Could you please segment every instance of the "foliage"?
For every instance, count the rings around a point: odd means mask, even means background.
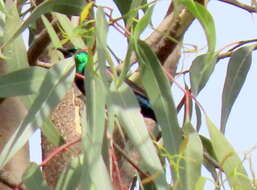
[[[185,82],[184,86],[180,84],[168,73],[164,70],[158,56],[149,43],[141,39],[142,32],[151,25],[152,13],[156,2],[149,3],[145,1],[131,0],[125,2],[121,0],[114,0],[122,16],[114,19],[108,8],[100,6],[92,2],[84,4],[82,0],[45,1],[38,6],[34,7],[27,18],[21,22],[23,16],[17,7],[15,0],[10,4],[0,0],[0,26],[3,31],[0,35],[2,59],[9,67],[8,73],[0,77],[0,97],[23,96],[23,100],[29,109],[26,116],[0,153],[0,170],[14,156],[29,139],[36,129],[40,128],[52,144],[60,145],[62,140],[58,131],[49,119],[49,115],[71,87],[75,75],[73,58],[64,59],[61,55],[50,69],[29,66],[24,43],[21,36],[25,29],[30,28],[36,20],[42,19],[51,40],[49,51],[57,54],[57,48],[70,44],[75,47],[87,48],[90,56],[89,65],[85,70],[86,110],[81,119],[82,127],[81,139],[73,141],[81,141],[81,155],[71,159],[70,164],[66,166],[57,183],[56,189],[75,189],[79,187],[83,189],[107,189],[111,190],[116,183],[109,163],[106,159],[106,153],[116,145],[110,134],[116,125],[120,125],[129,142],[133,144],[140,157],[140,161],[135,169],[137,178],[142,189],[173,189],[180,190],[203,189],[206,179],[201,172],[202,167],[206,167],[213,177],[215,189],[219,189],[224,182],[216,176],[224,175],[231,189],[256,189],[239,156],[224,135],[226,124],[231,110],[246,79],[251,63],[251,55],[256,45],[247,46],[243,43],[225,55],[230,57],[222,97],[222,106],[221,131],[216,127],[198,101],[196,97],[205,86],[222,56],[215,48],[216,40],[216,34],[214,20],[204,5],[194,1],[177,0],[176,6],[190,12],[191,17],[198,19],[204,29],[208,45],[207,52],[195,58],[190,67],[188,78],[187,71],[184,77],[190,79],[190,84]],[[126,84],[126,80],[134,78],[135,83],[144,89],[156,115],[159,131],[157,136],[149,132],[132,89]],[[124,61],[120,61],[114,51],[111,50],[107,42],[108,29],[112,26],[128,40],[128,47]],[[22,183],[29,189],[49,189],[38,165],[32,163],[24,173]],[[178,86],[184,94],[180,105],[185,107],[184,119],[178,116],[179,106],[176,110],[173,96],[175,92],[171,91],[171,84]],[[202,122],[203,114],[209,131],[210,139],[202,136],[198,132]],[[75,25],[71,22],[69,16],[81,13],[80,22]],[[45,15],[49,12],[58,24],[58,32]],[[172,172],[172,183],[168,184],[166,177],[169,167]],[[134,72],[131,62],[135,58],[138,62],[138,70]],[[191,115],[196,112],[196,124],[194,124]],[[140,18],[141,9],[145,15]],[[106,74],[107,68],[112,74]],[[50,63],[43,66],[50,67]],[[109,153],[109,160],[113,159]],[[168,167],[164,160],[168,161]]]

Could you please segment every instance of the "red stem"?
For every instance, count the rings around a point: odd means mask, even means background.
[[[81,141],[81,138],[77,139],[73,141],[67,143],[57,148],[52,152],[50,154],[46,159],[42,161],[42,163],[38,166],[42,167],[46,165],[51,159],[61,152],[73,145]]]

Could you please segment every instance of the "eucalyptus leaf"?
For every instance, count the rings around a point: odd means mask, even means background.
[[[59,39],[58,35],[55,31],[54,27],[53,26],[48,20],[46,16],[42,15],[41,18],[46,28],[52,43],[54,48],[60,48],[62,46],[61,43],[60,39]]]
[[[199,93],[204,87],[208,81],[211,75],[214,70],[216,61],[216,57],[210,57],[210,55],[208,54],[203,54],[195,58],[190,68],[190,75],[191,89],[193,93],[195,96],[199,94]]]
[[[109,175],[101,153],[103,145],[103,141],[105,128],[105,111],[106,93],[106,89],[102,80],[102,79],[97,77],[96,74],[91,72],[86,69],[86,73],[87,79],[85,82],[85,90],[87,93],[86,109],[87,121],[82,138],[84,154],[85,160],[84,158],[85,167],[87,170],[82,172],[82,179],[89,175],[92,183],[95,185],[96,189],[101,189],[112,190],[112,186],[111,179]],[[83,189],[89,189],[93,184],[85,184],[85,181],[82,180],[81,183]],[[99,172],[101,174],[99,177]]]
[[[57,128],[50,118],[50,117],[45,119],[44,123],[41,128],[42,132],[49,142],[53,144],[55,146],[59,146],[65,143],[65,141],[60,133],[59,129]]]
[[[8,68],[8,72],[10,72],[24,68],[29,66],[28,65],[27,54],[25,45],[23,39],[21,35],[19,35],[15,40],[3,49],[3,53],[5,57],[6,64]],[[17,28],[17,26],[21,24],[21,23],[17,10],[15,2],[13,2],[5,9],[8,13],[6,16],[5,28],[2,43],[6,43],[13,33]]]
[[[200,129],[202,122],[202,116],[201,111],[198,104],[196,103],[195,102],[195,107],[196,121],[196,129],[198,133],[200,130]]]
[[[149,24],[151,20],[151,18],[153,11],[154,6],[152,6],[148,8],[145,14],[139,21],[136,25],[135,28],[133,35],[133,37],[136,39],[134,40],[138,40],[140,36],[140,35]]]
[[[43,177],[41,170],[37,164],[33,163],[31,163],[29,167],[26,170],[23,175],[22,180],[25,185],[27,190],[36,190],[34,189],[41,190],[51,190],[49,186],[47,184]]]
[[[81,178],[81,174],[83,166],[83,156],[80,156],[72,159],[70,164],[64,169],[61,175],[58,180],[55,190],[76,190],[77,187]]]
[[[13,40],[24,31],[27,27],[38,19],[42,15],[51,12],[58,12],[63,14],[72,15],[79,15],[82,10],[82,9],[84,6],[84,1],[82,0],[71,0],[73,1],[67,0],[46,0],[48,1],[43,1],[40,5],[36,7],[27,19],[19,26],[11,33],[12,34],[4,46],[5,46]]]
[[[224,172],[228,181],[230,185],[231,189],[239,189],[250,190],[254,189],[252,187],[250,178],[249,178],[245,169],[242,162],[237,154],[226,138],[221,133],[207,116],[206,117],[207,124],[208,126],[208,130],[211,138],[211,142],[216,156],[220,166],[224,169]]]
[[[38,91],[42,83],[45,78],[47,71],[48,70],[37,67],[32,67],[23,69],[1,76],[0,77],[0,97],[1,97],[21,96],[26,95],[38,93]]]
[[[183,143],[183,148],[181,148],[183,156],[183,158],[180,162],[180,171],[179,184],[178,189],[184,190],[188,190],[193,189],[196,187],[196,183],[201,176],[201,165],[203,162],[203,149],[201,141],[199,136],[189,121],[186,121],[184,127],[183,125],[184,135]]]
[[[227,121],[233,105],[245,81],[252,62],[252,53],[254,46],[246,46],[237,50],[232,54],[228,64],[225,82],[224,84],[222,96],[221,120],[221,130],[224,134]]]
[[[114,0],[115,3],[124,19],[125,23],[131,23],[133,19],[133,18],[137,16],[137,14],[139,7],[143,5],[143,4],[147,4],[147,1],[145,0],[125,0],[127,1],[121,0]]]
[[[178,123],[177,114],[173,99],[171,95],[171,91],[170,86],[168,80],[164,74],[160,64],[157,57],[146,43],[142,41],[138,41],[139,52],[136,52],[140,63],[143,64],[143,84],[149,98],[150,102],[153,107],[153,109],[157,118],[158,123],[162,130],[164,145],[168,152],[173,155],[179,153],[179,147],[182,140],[182,133]]]
[[[14,154],[21,149],[26,142],[36,129],[42,127],[43,122],[47,119],[49,115],[59,102],[64,96],[66,92],[70,89],[74,78],[75,71],[74,66],[74,62],[72,58],[64,60],[52,67],[48,72],[43,82],[39,91],[39,95],[37,96],[29,110],[27,115],[24,119],[19,125],[16,130],[11,137],[2,150],[0,154],[0,168],[3,168],[7,162],[11,159]]]
[[[216,44],[216,32],[214,20],[212,16],[209,12],[206,7],[196,1],[188,0],[180,0],[176,2],[178,2],[183,5],[192,13],[194,17],[198,19],[202,26],[205,32],[207,38],[208,44],[208,52],[209,54],[213,54],[215,50]]]
[[[54,14],[60,24],[60,25],[64,31],[65,35],[66,35],[68,40],[72,43],[74,47],[79,48],[83,48],[85,47],[85,43],[84,42],[81,38],[76,36],[74,32],[75,32],[75,27],[70,20],[68,16],[62,14],[56,13]]]
[[[85,74],[87,76],[87,80],[84,80],[85,84],[85,89],[87,97],[86,106],[86,115],[87,117],[86,124],[83,131],[82,138],[84,154],[84,166],[85,170],[83,170],[82,175],[81,182],[80,182],[82,189],[89,189],[93,186],[97,189],[113,190],[111,179],[106,165],[104,161],[102,153],[103,147],[103,143],[105,131],[105,112],[107,93],[107,89],[104,82],[104,75],[103,71],[105,67],[107,44],[106,46],[107,34],[107,25],[102,8],[98,8],[96,14],[96,35],[98,63],[98,67],[100,67],[102,72],[97,71],[93,71],[94,68],[90,67],[86,67]],[[99,177],[99,172],[101,174]]]
[[[142,158],[142,164],[147,171],[153,176],[157,176],[154,179],[155,186],[157,190],[167,189],[167,184],[165,179],[165,175],[159,158],[156,150],[154,146],[147,130],[147,126],[145,125],[144,120],[140,112],[139,106],[135,96],[131,90],[127,85],[123,83],[117,90],[113,84],[111,88],[111,93],[109,96],[109,105],[112,106],[116,114],[121,125],[131,141],[140,154]]]

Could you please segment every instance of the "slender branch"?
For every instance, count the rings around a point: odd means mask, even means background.
[[[81,141],[80,137],[79,139],[77,139],[68,143],[65,144],[57,148],[40,164],[40,168],[41,167],[45,165],[58,154],[66,149],[71,146]]]
[[[232,5],[245,10],[249,12],[250,13],[256,13],[257,11],[256,7],[247,5],[247,4],[242,3],[235,0],[219,0],[219,1]]]
[[[147,174],[138,167],[126,154],[116,143],[113,143],[113,145],[115,149],[116,150],[120,153],[127,162],[134,168],[144,177],[149,177],[149,175]]]
[[[222,53],[217,56],[217,60],[218,58],[217,62],[222,59],[230,57],[234,51],[234,47],[232,51],[228,51],[224,53]],[[255,44],[254,50],[257,50],[257,44]],[[239,46],[238,44],[238,46],[237,49]]]

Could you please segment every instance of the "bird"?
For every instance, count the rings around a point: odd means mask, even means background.
[[[66,48],[58,48],[58,49],[63,55],[66,58],[73,56],[74,56],[75,62],[76,72],[77,76],[84,76],[84,72],[86,67],[88,63],[89,55],[88,51],[86,49],[74,48],[64,49]],[[155,114],[152,108],[152,106],[149,100],[145,94],[144,90],[130,80],[125,78],[125,82],[130,86],[134,93],[139,104],[141,113],[144,117],[154,119],[152,120],[157,121],[156,118]],[[82,77],[75,77],[75,82],[80,91],[85,95],[84,82],[84,78]]]

